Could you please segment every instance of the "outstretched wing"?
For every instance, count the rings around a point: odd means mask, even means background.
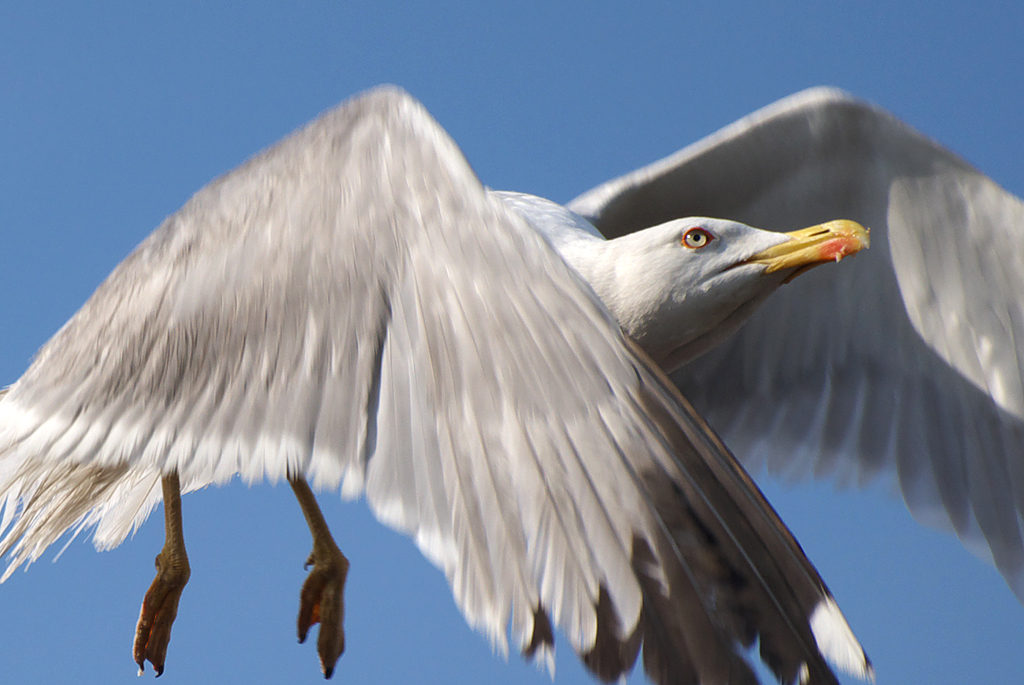
[[[840,217],[856,220],[872,229],[872,247],[843,269],[805,275],[773,296],[735,337],[673,375],[681,388],[749,466],[765,462],[773,472],[837,476],[863,482],[879,471],[896,470],[908,506],[920,520],[954,530],[973,551],[988,552],[1014,592],[1024,602],[1024,551],[1021,530],[1024,500],[1024,204],[956,156],[879,109],[832,89],[811,89],[763,109],[668,158],[596,188],[573,201],[569,207],[589,218],[610,237],[683,215],[724,216],[769,229],[805,225]]]
[[[12,568],[33,558],[71,526],[97,524],[97,544],[117,545],[158,500],[158,476],[176,469],[187,490],[241,476],[250,480],[302,474],[319,486],[364,495],[380,519],[412,536],[425,554],[445,572],[466,619],[504,647],[508,625],[527,653],[550,654],[553,624],[561,627],[594,672],[610,680],[631,668],[643,643],[645,666],[656,682],[754,682],[741,651],[759,639],[762,658],[787,683],[804,673],[813,682],[835,682],[821,654],[863,675],[871,670],[817,573],[748,477],[659,371],[631,347],[591,290],[569,269],[546,241],[487,195],[454,143],[420,105],[403,93],[384,88],[337,108],[201,191],[122,263],[0,400],[0,495],[5,505],[3,551],[13,548]]]

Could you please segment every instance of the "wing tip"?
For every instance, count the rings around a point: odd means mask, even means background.
[[[873,667],[834,599],[828,594],[816,605],[810,619],[810,625],[819,650],[824,657],[838,669],[872,683],[876,680]]]

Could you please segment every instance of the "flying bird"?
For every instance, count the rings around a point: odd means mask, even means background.
[[[400,90],[384,87],[346,102],[198,192],[121,263],[82,308],[39,352],[24,376],[0,394],[0,554],[9,554],[8,572],[35,559],[64,533],[93,527],[97,547],[114,547],[163,500],[167,538],[141,609],[134,644],[135,661],[162,673],[178,602],[190,575],[181,493],[241,477],[289,481],[312,532],[311,572],[300,593],[299,637],[320,622],[317,650],[328,678],[344,648],[344,591],[349,561],[335,543],[313,496],[313,488],[363,494],[379,519],[411,536],[426,556],[444,571],[467,621],[502,646],[508,629],[525,655],[549,661],[557,626],[595,674],[608,681],[629,672],[642,650],[645,670],[655,683],[757,682],[744,651],[752,647],[781,682],[835,683],[830,663],[867,678],[872,668],[822,579],[747,474],[665,375],[733,332],[773,290],[809,268],[857,252],[868,243],[865,229],[842,219],[781,235],[722,218],[676,218],[609,242],[567,208],[527,195],[489,192],[475,176],[456,145],[418,102]]]

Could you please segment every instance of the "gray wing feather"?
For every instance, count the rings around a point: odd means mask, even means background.
[[[772,471],[797,475],[811,473],[864,482],[879,471],[896,471],[910,511],[930,524],[951,528],[975,551],[992,558],[1018,597],[1024,602],[1024,555],[1021,526],[1024,505],[1024,388],[1021,359],[1024,337],[1024,204],[959,158],[881,110],[833,89],[811,89],[764,109],[662,161],[596,188],[568,205],[612,236],[683,215],[722,216],[779,231],[843,216],[872,228],[872,247],[841,269],[804,275],[774,295],[735,337],[674,375],[674,379],[749,466],[765,461]]]
[[[503,648],[509,623],[520,647],[550,655],[550,616],[594,670],[611,680],[631,668],[643,639],[647,669],[658,682],[753,681],[740,651],[762,635],[761,652],[780,676],[792,681],[803,668],[818,682],[835,682],[818,649],[812,619],[831,601],[827,589],[786,530],[728,453],[661,376],[625,339],[597,298],[541,237],[486,193],[455,145],[419,104],[401,92],[381,89],[334,110],[202,190],[126,259],[0,399],[0,491],[6,531],[0,551],[13,550],[10,570],[36,557],[70,527],[97,524],[97,544],[116,545],[159,501],[158,476],[176,469],[186,490],[229,480],[307,476],[316,486],[364,495],[379,519],[409,534],[444,572],[467,619]],[[851,634],[854,658],[844,664],[864,672],[869,668]]]

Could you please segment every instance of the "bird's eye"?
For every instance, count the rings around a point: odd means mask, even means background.
[[[697,227],[689,230],[684,234],[682,242],[686,247],[694,249],[699,249],[708,245],[715,237],[705,229]]]

